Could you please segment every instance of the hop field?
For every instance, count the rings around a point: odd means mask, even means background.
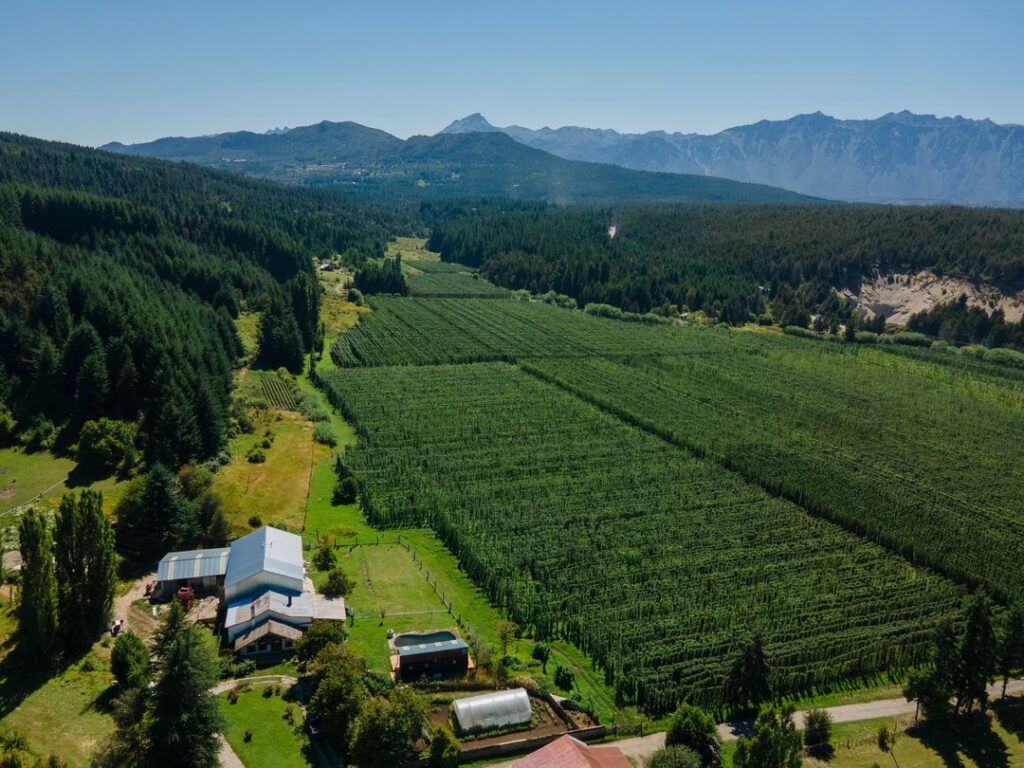
[[[619,362],[597,359],[571,362],[536,360],[528,368],[629,421],[732,468],[760,486],[964,584],[982,584],[996,597],[1014,599],[1024,578],[1024,461],[1024,399],[1019,380],[988,381],[964,377],[961,370],[872,349],[849,349],[813,342],[749,336],[716,357],[689,356]]]
[[[363,317],[358,325],[338,338],[332,348],[332,356],[338,367],[393,365],[413,365],[511,360],[528,356],[575,357],[633,354],[676,354],[702,349],[705,335],[716,331],[687,331],[669,326],[638,329],[634,324],[567,311],[547,304],[511,300],[394,298],[377,297],[371,302],[375,311]]]
[[[461,268],[456,270],[440,270],[428,269],[407,275],[406,279],[410,296],[429,297],[497,298],[506,298],[511,294],[507,289],[496,286]],[[447,267],[456,266],[442,262],[423,262],[430,265],[443,264]],[[417,264],[415,268],[419,269],[421,265]]]
[[[508,364],[488,364],[340,370],[327,375],[331,400],[359,426],[360,442],[345,457],[365,486],[367,514],[380,525],[430,525],[440,532],[466,569],[500,606],[542,635],[567,637],[595,656],[623,701],[643,703],[651,712],[665,712],[683,698],[717,705],[731,660],[750,634],[762,634],[779,687],[793,690],[924,661],[935,622],[956,612],[961,596],[952,583],[910,565],[905,559],[767,493],[714,463],[688,453]]]

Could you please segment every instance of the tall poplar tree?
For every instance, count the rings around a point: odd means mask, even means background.
[[[36,509],[30,508],[22,517],[19,523],[19,542],[23,562],[21,595],[18,614],[22,645],[31,663],[40,668],[45,668],[51,664],[56,653],[57,633],[57,591],[54,567],[52,537],[45,517]]]
[[[88,648],[104,628],[109,620],[113,602],[116,580],[116,558],[114,548],[114,533],[104,516],[102,506],[102,494],[85,489],[77,500],[71,493],[63,497],[57,519],[54,547],[61,631],[68,651],[77,652]]]

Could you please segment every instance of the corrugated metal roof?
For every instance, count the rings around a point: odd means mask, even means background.
[[[229,630],[233,627],[253,621],[258,621],[269,613],[299,621],[304,620],[325,619],[344,620],[346,616],[345,611],[345,603],[342,598],[330,599],[322,595],[307,593],[292,597],[289,605],[289,596],[272,590],[268,590],[255,598],[239,600],[229,603],[225,613],[224,627]]]
[[[399,656],[404,658],[427,654],[440,651],[445,651],[461,649],[468,649],[468,645],[464,640],[458,639],[439,641],[431,643],[404,646],[396,649]]]
[[[168,553],[159,561],[157,576],[157,581],[169,581],[207,577],[220,576],[225,574],[227,570],[230,548],[216,548],[214,549],[185,551]]]
[[[246,646],[268,635],[272,635],[277,637],[296,641],[302,637],[302,631],[271,620],[260,626],[248,633],[236,639],[233,647],[235,651],[239,651]]]
[[[496,728],[525,723],[532,719],[532,709],[526,689],[518,688],[455,700],[452,705],[461,731],[467,731]]]
[[[232,542],[225,579],[226,588],[261,572],[267,572],[302,581],[304,573],[301,536],[267,526]]]

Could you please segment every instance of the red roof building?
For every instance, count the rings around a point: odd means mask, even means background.
[[[513,763],[511,768],[631,768],[630,764],[622,753],[615,746],[591,747],[568,735],[564,735],[546,746]]]

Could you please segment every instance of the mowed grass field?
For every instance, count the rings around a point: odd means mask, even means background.
[[[405,260],[414,261],[440,261],[440,254],[426,249],[427,240],[423,238],[405,237],[398,237],[387,244],[386,257],[393,257],[399,255]]]
[[[295,696],[287,689],[280,694],[263,695],[272,686],[256,685],[252,690],[239,694],[236,703],[231,704],[226,693],[218,698],[226,721],[225,737],[232,748],[247,768],[304,768],[312,764],[305,757],[306,738],[303,734],[303,715]],[[290,723],[285,719],[286,709],[290,704],[294,722]],[[245,735],[248,730],[252,733],[251,740],[246,741]]]
[[[26,452],[20,448],[0,448],[0,515],[24,503],[35,496],[55,486],[60,488],[76,464],[72,459],[55,456],[46,451]]]
[[[60,670],[53,676],[27,671],[11,655],[17,623],[9,593],[5,590],[0,607],[0,729],[14,730],[24,735],[32,752],[43,757],[52,754],[60,756],[73,768],[84,768],[88,765],[90,752],[100,741],[113,731],[114,725],[109,709],[114,692],[112,675],[109,670],[109,649],[97,643],[89,654],[75,663]]]
[[[302,530],[311,470],[318,460],[329,459],[330,449],[313,442],[313,426],[296,412],[268,409],[255,422],[256,428],[253,434],[241,434],[230,442],[231,462],[214,475],[213,489],[221,499],[225,513],[236,535],[241,535],[251,530],[249,519],[257,516],[263,523],[296,531]],[[262,463],[250,463],[246,456],[253,447],[259,447],[267,459]],[[274,437],[269,448],[261,448],[268,430]]]

